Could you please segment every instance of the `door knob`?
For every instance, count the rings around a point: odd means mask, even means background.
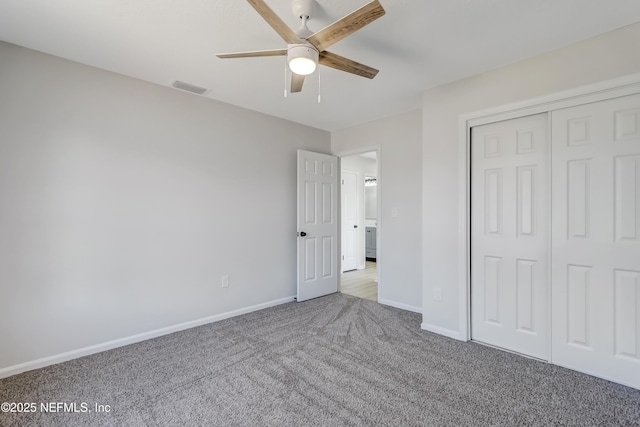
[[[354,229],[358,228],[358,225],[354,225],[353,227]]]
[[[303,231],[297,234],[300,235],[298,236],[304,237],[308,234],[307,233]]]

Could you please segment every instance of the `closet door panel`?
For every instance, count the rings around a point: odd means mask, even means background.
[[[548,269],[547,265],[548,251],[548,139],[547,114],[542,114],[472,128],[472,282],[471,289],[472,339],[537,358],[548,360]]]
[[[640,388],[640,94],[556,111],[552,113],[552,319],[552,362],[614,381]]]

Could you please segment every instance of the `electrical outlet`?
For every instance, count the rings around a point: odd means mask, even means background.
[[[228,288],[229,286],[229,275],[223,275],[222,278],[222,288]]]
[[[443,288],[438,287],[434,288],[434,295],[433,297],[435,301],[442,301],[442,289]]]

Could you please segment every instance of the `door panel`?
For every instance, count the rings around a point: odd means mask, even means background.
[[[547,359],[548,303],[547,289],[548,285],[547,259],[548,255],[548,156],[547,115],[541,114],[472,128],[472,274],[471,279],[472,339],[542,359]]]
[[[337,206],[337,185],[338,179],[337,158],[333,156],[306,151],[298,150],[298,244],[297,257],[298,263],[297,298],[298,302],[324,295],[337,292],[337,239],[338,235]]]
[[[358,237],[358,221],[359,217],[358,206],[358,173],[353,171],[342,170],[342,210],[343,214],[342,223],[342,252],[343,256],[342,265],[342,271],[348,271],[357,269]]]
[[[552,362],[561,365],[640,388],[640,229],[640,98],[640,94],[556,111],[552,115],[552,135],[553,145],[552,172],[554,179],[552,194],[552,260]]]

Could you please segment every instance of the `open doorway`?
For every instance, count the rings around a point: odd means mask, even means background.
[[[378,242],[378,228],[379,224],[378,207],[378,152],[375,150],[341,157],[341,225],[341,240],[342,262],[341,269],[340,292],[378,302],[379,293],[378,270],[379,253]]]

